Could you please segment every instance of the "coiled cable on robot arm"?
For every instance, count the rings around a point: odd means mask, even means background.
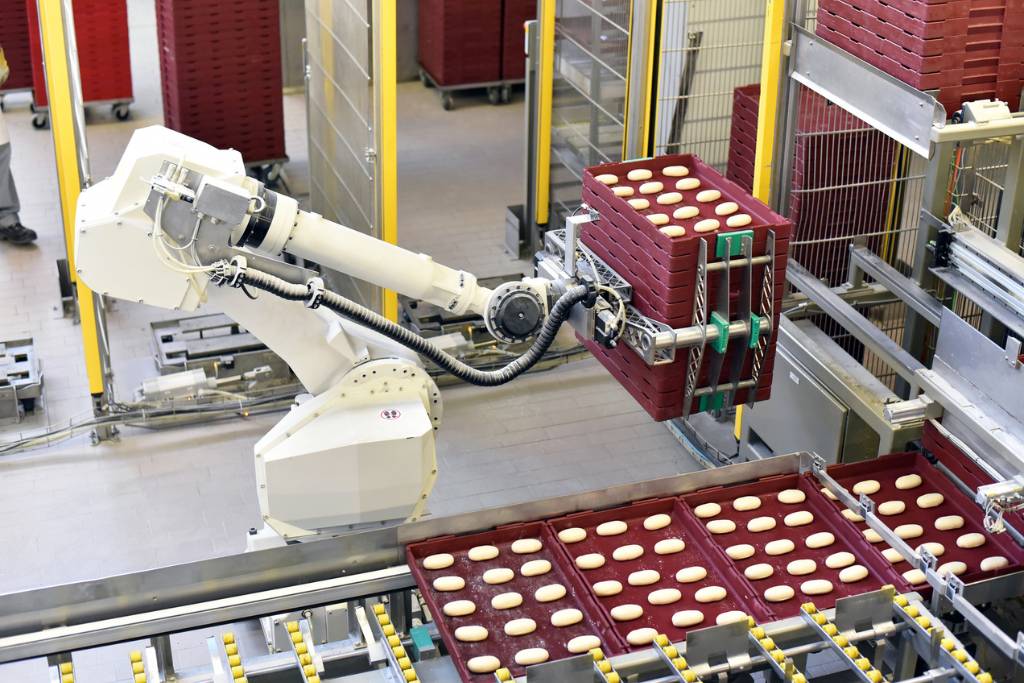
[[[323,306],[343,317],[365,326],[429,359],[460,380],[479,386],[499,386],[511,381],[527,371],[539,361],[552,344],[560,327],[576,304],[586,302],[593,297],[592,288],[586,285],[571,285],[555,302],[530,348],[520,356],[498,370],[484,371],[472,367],[444,351],[425,338],[391,321],[368,308],[329,290],[315,288],[312,282],[303,284],[293,283],[265,272],[232,263],[220,262],[214,281],[236,287],[246,286],[266,292],[286,300],[303,301],[310,307]]]

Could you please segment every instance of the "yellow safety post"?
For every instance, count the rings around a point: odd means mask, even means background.
[[[398,244],[397,153],[397,8],[395,2],[385,0],[380,2],[377,53],[379,60],[379,74],[377,83],[379,110],[379,136],[377,158],[377,181],[380,185],[381,210],[380,215],[380,238],[391,244]],[[395,323],[398,319],[398,301],[396,292],[384,289],[382,297],[382,314]]]
[[[652,137],[654,133],[653,123],[656,119],[657,99],[657,85],[655,81],[656,47],[658,43],[658,29],[661,23],[658,19],[661,6],[663,0],[649,0],[649,20],[647,24],[646,47],[646,67],[644,73],[644,110],[642,140],[643,150],[646,155],[654,155]]]
[[[775,141],[775,133],[778,110],[778,98],[780,83],[783,76],[782,63],[783,38],[785,23],[785,0],[766,0],[758,120],[753,183],[753,195],[760,200],[767,203],[770,197],[772,170],[772,160]],[[734,436],[738,441],[741,437],[743,406],[739,405],[734,425]]]
[[[631,157],[630,148],[642,150],[640,156],[653,155],[652,142],[652,122],[656,120],[657,94],[657,84],[655,78],[656,53],[658,44],[659,18],[663,0],[646,0],[646,29],[644,35],[636,35],[636,20],[635,14],[639,3],[631,3],[627,48],[626,85],[627,91],[623,119],[627,123],[622,145],[622,159]],[[634,139],[629,133],[629,123],[632,119],[630,104],[633,98],[630,94],[635,86],[642,95],[640,105],[642,109],[640,120],[642,124],[638,133],[640,144],[639,149],[633,145]],[[631,76],[633,72],[634,38],[639,41],[644,48],[644,63],[639,84]]]
[[[38,0],[38,9],[45,76],[49,106],[49,117],[53,136],[62,216],[67,248],[67,258],[72,279],[76,286],[89,390],[94,397],[102,396],[105,391],[104,372],[99,333],[101,325],[97,314],[93,292],[76,277],[76,266],[74,258],[74,222],[77,199],[82,188],[82,175],[79,166],[78,143],[75,132],[76,125],[71,86],[72,71],[69,61],[68,39],[65,34],[64,7],[62,0]]]
[[[553,98],[555,25],[557,0],[540,0],[538,9],[539,25],[539,55],[537,84],[537,104],[538,110],[537,127],[537,141],[535,179],[535,222],[539,225],[545,225],[549,222],[550,200],[551,132]]]

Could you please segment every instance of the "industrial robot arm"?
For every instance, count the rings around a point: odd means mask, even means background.
[[[479,285],[475,277],[298,208],[297,202],[246,176],[239,153],[219,150],[160,126],[137,130],[113,176],[84,191],[78,204],[75,251],[78,277],[101,294],[178,310],[194,310],[206,302],[232,317],[288,362],[313,397],[299,404],[255,446],[261,512],[270,528],[287,539],[322,529],[419,516],[436,475],[433,432],[440,423],[441,405],[437,388],[421,367],[417,353],[471,383],[494,386],[511,380],[538,361],[574,308],[595,303],[595,289],[572,279],[525,278],[492,290]],[[529,351],[500,370],[486,373],[469,367],[424,339],[338,293],[327,290],[316,273],[284,261],[287,253],[458,313],[478,312],[496,337],[509,342],[536,338]]]

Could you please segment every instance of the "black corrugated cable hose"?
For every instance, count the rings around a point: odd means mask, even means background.
[[[501,368],[493,371],[481,371],[461,361],[437,347],[426,339],[367,308],[329,290],[324,290],[320,305],[344,317],[359,323],[426,357],[462,381],[479,386],[497,386],[507,383],[527,371],[540,360],[553,342],[560,327],[570,314],[572,307],[590,297],[590,289],[584,285],[574,285],[561,295],[552,307],[535,341],[525,353]],[[307,302],[312,294],[306,284],[295,284],[262,271],[247,268],[240,271],[236,270],[224,278],[237,287],[247,286],[267,292],[287,300]]]

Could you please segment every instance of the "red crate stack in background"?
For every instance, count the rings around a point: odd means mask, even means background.
[[[418,33],[418,56],[420,64],[440,86],[499,81],[501,77],[503,6],[503,0],[419,0]]]
[[[504,0],[502,38],[502,69],[501,79],[506,80],[516,80],[525,78],[525,34],[524,23],[528,20],[536,18],[536,0]]]
[[[0,87],[0,92],[27,89],[33,87],[33,74],[30,41],[30,33],[38,34],[38,25],[34,21],[30,26],[28,11],[25,0],[0,0],[0,45],[4,50],[10,69],[9,80]]]
[[[1024,80],[1024,0],[946,0],[937,2],[916,0],[820,0],[817,18],[817,34],[885,72],[920,90],[939,90],[938,98],[949,115],[959,109],[963,101],[998,98],[1008,101],[1013,109],[1017,109]]]
[[[130,101],[132,97],[132,81],[129,48],[127,9],[126,0],[73,0],[76,47],[78,53],[84,103]],[[38,29],[38,18],[36,0],[24,0],[30,29],[28,33],[33,70],[33,97],[36,107],[48,107],[40,37]]]
[[[748,192],[752,192],[754,172],[760,85],[755,83],[749,85],[737,87],[734,91],[727,170],[726,177]]]
[[[202,0],[157,0],[157,23],[165,123],[169,127],[218,147],[239,150],[247,164],[285,159],[279,15],[278,0],[223,0],[213,3]]]

